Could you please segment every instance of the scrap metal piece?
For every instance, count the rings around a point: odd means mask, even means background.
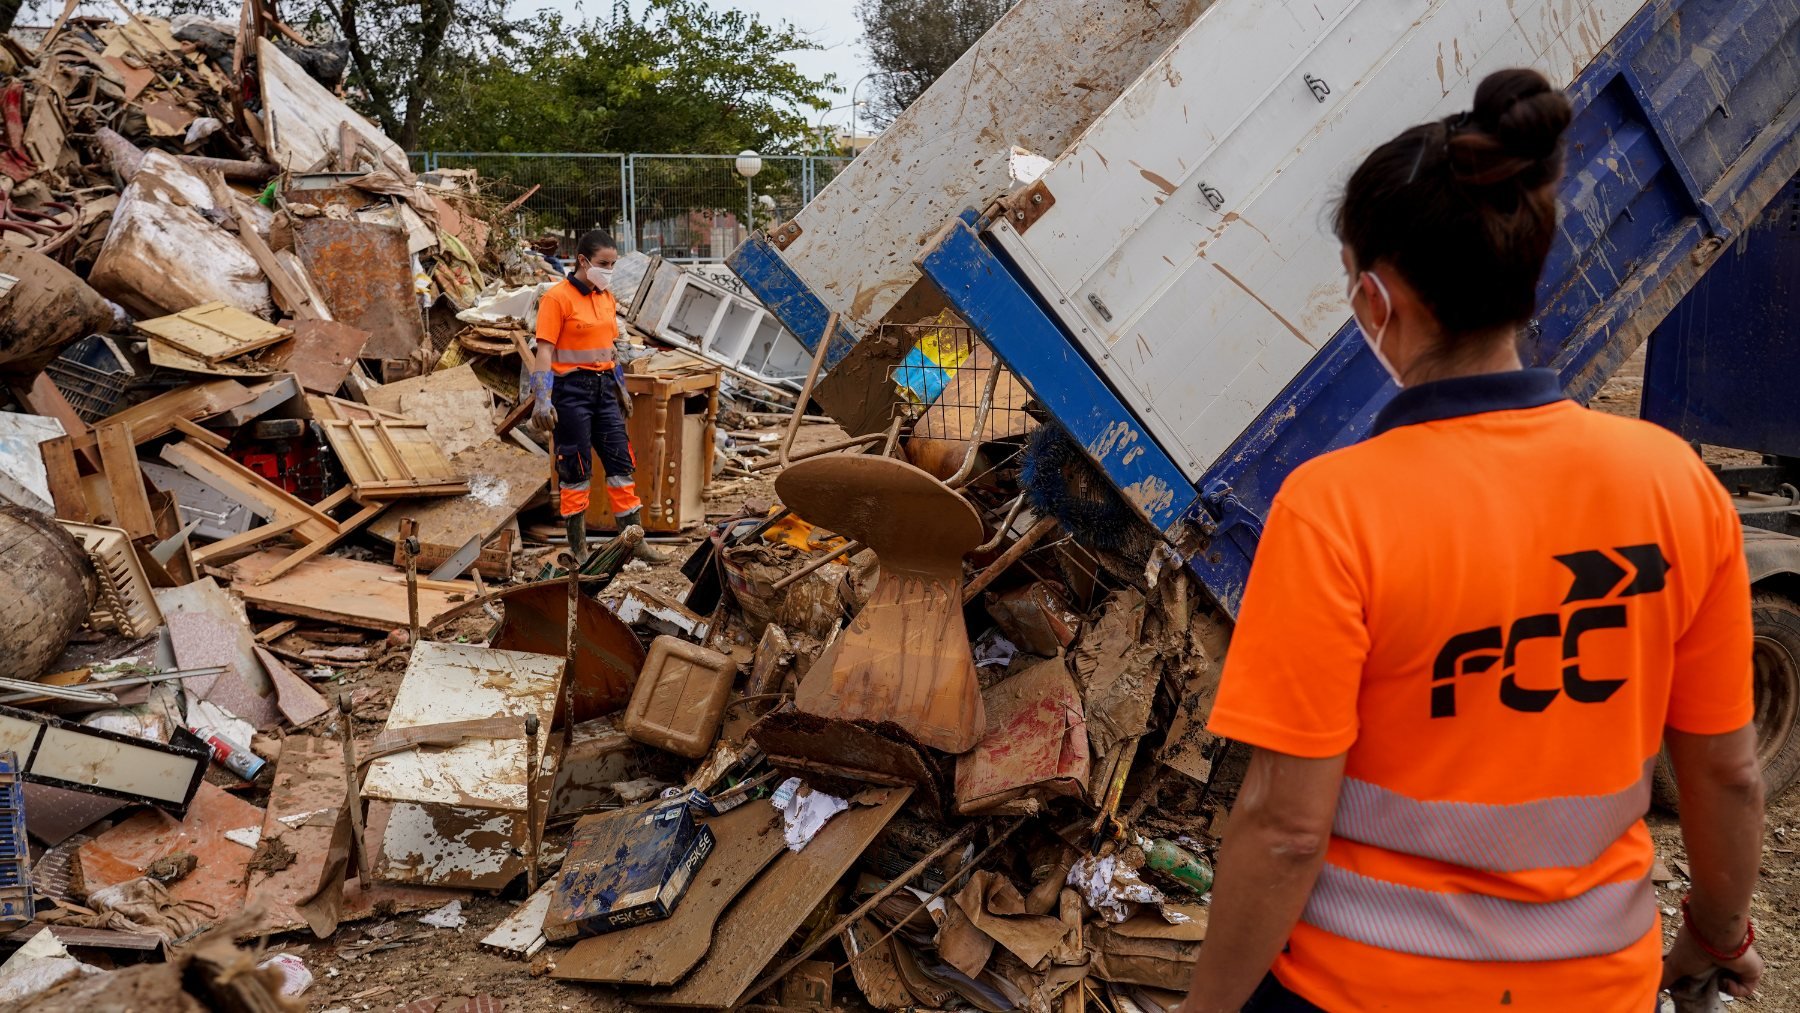
[[[600,603],[583,593],[577,606],[577,625],[571,672],[574,723],[584,722],[626,706],[646,657],[644,649],[629,627]],[[501,601],[505,610],[501,625],[491,642],[494,648],[562,656],[566,649],[567,609],[565,580],[552,580],[497,591],[489,598]]]

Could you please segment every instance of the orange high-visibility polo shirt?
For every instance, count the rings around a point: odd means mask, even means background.
[[[614,349],[618,336],[616,299],[611,291],[600,291],[583,281],[568,278],[547,290],[540,299],[536,323],[536,339],[554,346],[552,365],[554,372],[561,374],[577,369],[610,370],[614,361]]]
[[[1324,870],[1273,972],[1289,989],[1327,1010],[1557,1010],[1649,1012],[1656,998],[1661,945],[1645,813],[1664,726],[1702,735],[1736,731],[1752,719],[1750,602],[1741,531],[1727,494],[1680,438],[1649,423],[1592,412],[1563,398],[1553,371],[1531,370],[1446,380],[1403,390],[1378,418],[1374,437],[1296,468],[1274,501],[1259,545],[1209,726],[1214,733],[1293,756],[1346,756],[1345,778]]]

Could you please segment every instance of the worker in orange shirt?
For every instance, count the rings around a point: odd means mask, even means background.
[[[1501,70],[1479,83],[1471,112],[1410,128],[1379,147],[1352,173],[1336,217],[1353,313],[1375,361],[1401,386],[1365,442],[1313,459],[1291,473],[1269,510],[1209,727],[1254,749],[1223,843],[1208,930],[1182,1011],[1653,1011],[1660,984],[1716,973],[1731,995],[1751,995],[1762,972],[1749,913],[1761,850],[1763,789],[1752,732],[1752,617],[1741,530],[1726,493],[1681,439],[1648,423],[1591,412],[1565,398],[1555,371],[1522,368],[1518,344],[1557,225],[1555,194],[1570,103],[1534,70]],[[1692,880],[1672,949],[1663,954],[1646,813],[1656,759],[1665,743],[1679,784],[1682,826]]]
[[[557,473],[560,485],[559,512],[564,519],[571,549],[579,560],[587,557],[585,516],[590,502],[594,455],[600,456],[609,506],[620,530],[640,523],[642,505],[636,491],[634,459],[626,426],[630,405],[616,351],[618,339],[617,304],[611,287],[618,256],[617,244],[608,232],[593,229],[579,239],[573,270],[541,297],[536,320],[537,343],[530,380],[535,400],[531,425],[541,433],[554,431]],[[640,543],[638,557],[660,562],[661,556]]]

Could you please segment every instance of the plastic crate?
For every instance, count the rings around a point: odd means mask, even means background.
[[[30,856],[26,832],[24,802],[17,755],[12,751],[0,751],[0,922],[30,922],[34,916],[34,902],[30,872]]]
[[[70,345],[44,368],[53,382],[84,422],[93,423],[111,414],[133,384],[136,375],[111,340],[101,335],[91,335]]]

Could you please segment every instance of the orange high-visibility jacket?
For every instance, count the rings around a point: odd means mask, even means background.
[[[1403,390],[1378,418],[1374,437],[1296,468],[1274,501],[1254,562],[1209,728],[1215,733],[1295,757],[1346,756],[1346,773],[1324,870],[1274,972],[1291,991],[1329,1010],[1653,1010],[1662,948],[1644,815],[1664,727],[1711,735],[1740,729],[1752,719],[1751,610],[1740,526],[1726,492],[1679,437],[1648,423],[1596,413],[1563,399],[1554,372],[1530,370],[1448,380]]]

